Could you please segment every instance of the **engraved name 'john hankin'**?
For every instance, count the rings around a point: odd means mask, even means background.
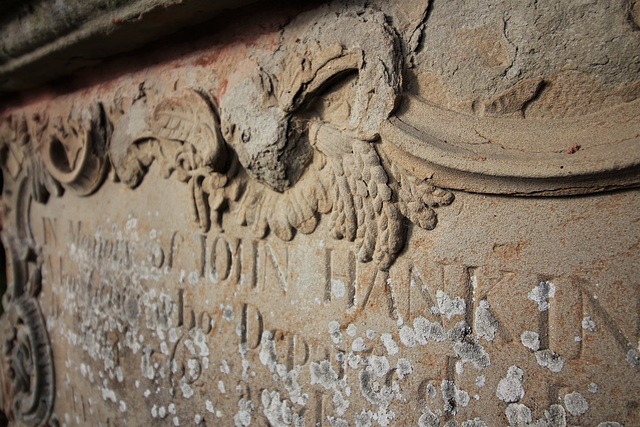
[[[454,380],[466,361],[480,371],[492,363],[479,338],[506,344],[519,340],[534,353],[538,364],[557,374],[565,361],[582,355],[581,341],[561,344],[548,319],[559,314],[581,334],[592,322],[562,302],[584,299],[601,315],[632,366],[639,366],[638,354],[595,298],[589,284],[573,281],[564,288],[573,294],[549,303],[561,278],[538,276],[521,301],[539,310],[533,326],[522,333],[501,320],[510,317],[507,307],[492,303],[517,275],[506,270],[487,280],[481,267],[427,262],[416,266],[410,257],[401,257],[410,224],[431,231],[437,224],[436,208],[453,203],[453,194],[413,175],[388,159],[380,149],[379,127],[394,111],[401,93],[404,62],[400,39],[381,12],[362,10],[319,16],[303,35],[266,58],[251,60],[216,103],[206,89],[194,88],[164,98],[150,107],[145,96],[109,104],[98,103],[80,113],[72,107],[66,118],[11,115],[0,128],[0,162],[6,180],[3,193],[4,243],[9,250],[9,287],[3,298],[3,352],[0,358],[3,412],[32,426],[47,423],[53,410],[55,377],[51,346],[39,300],[42,269],[56,275],[77,307],[94,313],[77,323],[80,330],[91,331],[121,316],[130,328],[113,343],[106,333],[104,361],[119,379],[123,371],[116,372],[120,341],[141,354],[142,377],[155,381],[167,365],[171,388],[190,398],[210,361],[207,336],[225,321],[237,323],[235,348],[217,350],[232,353],[240,346],[243,385],[238,378],[236,425],[248,425],[256,409],[250,398],[248,352],[254,351],[273,377],[280,376],[293,404],[315,411],[293,413],[278,391],[255,390],[271,425],[294,425],[296,419],[326,424],[326,405],[336,406],[331,422],[338,424],[349,405],[350,388],[344,369],[362,367],[355,381],[365,399],[380,410],[355,414],[362,426],[374,419],[388,424],[395,415],[387,410],[399,391],[396,384],[414,370],[391,334],[365,330],[368,341],[356,336],[355,326],[329,322],[330,342],[323,346],[295,332],[272,329],[258,302],[269,273],[285,292],[291,287],[287,261],[295,256],[286,244],[266,238],[270,232],[283,242],[314,232],[322,220],[336,242],[324,242],[309,265],[321,267],[318,300],[347,302],[344,308],[362,311],[380,301],[398,327],[401,346],[409,352],[431,342],[448,348],[415,358],[436,365],[438,372],[414,380],[413,397],[421,407],[420,425],[440,425],[469,403],[470,397]],[[73,220],[68,223],[70,258],[77,257],[76,269],[45,258],[29,223],[32,202],[43,203],[68,191],[88,197],[109,177],[133,189],[142,183],[150,167],[158,168],[165,178],[184,182],[194,222],[200,230],[193,272],[183,272],[171,295],[145,290],[141,283],[157,273],[170,275],[180,250],[185,257],[189,232],[168,229],[156,241],[135,245],[122,238],[99,237],[93,229]],[[249,289],[231,307],[190,302],[189,287],[203,280]],[[525,417],[527,408],[517,403],[524,396],[522,368],[511,366],[498,385],[497,397],[510,405],[512,418]],[[181,327],[182,335],[168,333],[171,345],[155,348],[138,337],[141,299],[147,301],[146,327],[160,331],[165,324]],[[224,218],[251,230],[255,238],[234,236],[220,229]],[[564,407],[551,401],[545,423],[561,426],[566,416]],[[567,393],[564,404],[573,415],[581,413],[581,394]],[[53,218],[44,218],[45,240],[67,225]],[[301,365],[308,366],[310,386],[321,385],[312,391],[297,384]],[[126,402],[117,400],[105,379],[102,394],[126,411]],[[166,417],[172,405],[151,408],[152,417]],[[562,385],[552,384],[548,395],[557,397]],[[424,403],[439,400],[439,409],[433,412]],[[395,368],[384,355],[399,356]],[[234,393],[218,381],[220,394]],[[486,378],[479,374],[475,385],[483,388]],[[208,399],[206,410],[221,418]],[[90,305],[105,300],[96,314]],[[229,374],[226,360],[219,371]],[[147,271],[139,267],[148,259]]]

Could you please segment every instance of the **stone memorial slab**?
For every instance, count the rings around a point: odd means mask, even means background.
[[[2,242],[6,253],[7,283],[1,303],[0,409],[11,425],[404,426],[640,426],[640,48],[639,5],[621,1],[526,4],[518,2],[346,2],[302,4],[263,3],[224,13],[206,24],[69,75],[65,80],[7,96],[0,109],[0,165],[2,169]]]

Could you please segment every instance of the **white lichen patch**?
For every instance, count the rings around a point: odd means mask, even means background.
[[[129,232],[136,229],[138,224],[138,219],[136,218],[129,218],[125,225],[125,231],[128,232]]]
[[[521,335],[521,341],[524,346],[534,351],[540,350],[540,343],[539,334],[535,332],[531,331],[524,331]]]
[[[191,286],[195,286],[198,283],[199,279],[199,274],[197,271],[193,271],[189,273],[188,277],[188,281]]]
[[[405,347],[414,347],[417,343],[416,335],[413,329],[409,325],[404,325],[399,332],[400,340]]]
[[[372,376],[372,370],[368,367],[364,369],[359,372],[360,390],[363,396],[371,403],[375,405],[378,405],[383,408],[387,408],[393,397],[393,390],[389,386],[378,383]]]
[[[553,351],[549,349],[541,350],[535,352],[536,361],[540,366],[548,368],[551,372],[555,373],[559,373],[562,369],[564,365],[563,359]]]
[[[390,356],[392,356],[398,354],[399,350],[398,344],[394,341],[392,335],[388,333],[385,333],[381,334],[381,340],[387,351]]]
[[[196,359],[192,358],[187,361],[187,370],[189,377],[193,380],[194,380],[198,379],[200,375],[202,370],[200,362]]]
[[[435,386],[431,383],[429,383],[426,388],[427,395],[428,395],[430,399],[435,399],[437,395],[437,390]]]
[[[442,290],[438,290],[436,293],[436,298],[437,306],[439,314],[445,315],[450,320],[453,316],[460,315],[464,315],[466,311],[466,305],[465,300],[459,297],[452,299]]]
[[[349,337],[355,337],[357,333],[357,329],[355,325],[351,323],[347,326],[346,332]]]
[[[566,412],[563,406],[558,404],[554,404],[550,406],[549,411],[545,411],[546,425],[549,427],[567,427],[566,418]]]
[[[463,362],[472,362],[476,369],[483,369],[487,367],[491,364],[489,355],[486,351],[483,346],[474,341],[461,340],[454,343],[453,346],[454,351],[458,357]]]
[[[625,359],[626,359],[627,363],[635,368],[636,366],[640,365],[640,356],[639,356],[637,351],[633,349],[632,349],[628,351],[627,350],[627,355]]]
[[[107,386],[107,382],[105,379],[103,383],[104,385],[105,386],[100,388],[103,400],[107,401],[108,400],[112,401],[114,403],[118,402],[117,401],[116,395],[114,390],[109,389]]]
[[[361,361],[361,356],[356,354],[352,352],[350,352],[347,356],[347,362],[349,366],[353,369],[357,369]]]
[[[361,352],[366,350],[365,340],[361,337],[357,337],[353,342],[351,347],[353,352]]]
[[[298,415],[292,412],[291,408],[288,405],[289,402],[285,399],[280,400],[280,394],[276,391],[270,392],[266,389],[262,391],[261,400],[264,407],[263,412],[272,427],[283,427],[291,425],[300,425],[300,419]]]
[[[328,327],[328,331],[330,336],[332,340],[335,344],[340,344],[342,341],[342,334],[340,328],[340,323],[334,320],[329,322]]]
[[[184,398],[188,399],[190,398],[194,395],[194,391],[192,387],[188,384],[186,379],[187,378],[183,377],[180,380],[180,388],[182,392]]]
[[[223,319],[229,322],[233,321],[235,318],[235,313],[232,306],[230,305],[226,305],[223,310]]]
[[[537,303],[539,311],[543,312],[548,310],[550,306],[548,300],[549,298],[553,298],[555,296],[556,288],[555,284],[549,281],[541,282],[530,291],[528,295],[528,299]]]
[[[336,415],[341,416],[345,415],[350,405],[350,401],[346,399],[340,391],[336,390],[333,397],[332,401],[333,401],[335,407],[335,411]]]
[[[302,385],[298,382],[299,379],[301,368],[300,366],[296,366],[290,371],[286,372],[283,378],[283,383],[287,392],[288,390],[290,400],[294,403],[302,406],[306,405],[308,399],[308,395],[302,393]]]
[[[264,331],[262,335],[261,342],[261,348],[259,356],[261,363],[269,368],[270,372],[274,372],[276,365],[277,359],[277,355],[275,351],[275,343],[273,339],[272,333],[269,331]]]
[[[482,337],[489,341],[493,340],[498,330],[499,324],[497,319],[493,315],[490,310],[490,306],[489,302],[485,300],[481,300],[478,305],[475,312],[475,319],[474,328],[478,337]]]
[[[349,425],[347,421],[341,418],[334,417],[332,416],[328,416],[327,418],[331,426],[332,427],[348,427]]]
[[[335,298],[340,299],[344,298],[346,295],[346,288],[345,284],[342,280],[336,279],[332,279],[331,283],[332,293]]]
[[[324,360],[319,363],[313,362],[310,365],[311,385],[318,384],[322,385],[326,389],[332,389],[336,387],[338,379],[338,375],[332,367],[330,361]]]
[[[254,409],[252,402],[250,400],[246,400],[243,398],[238,401],[239,411],[233,416],[234,422],[235,427],[246,427],[251,425],[252,417],[252,413]],[[220,411],[216,411],[216,415],[219,419],[222,415]]]
[[[396,370],[396,374],[401,381],[405,376],[411,375],[410,374],[414,371],[413,370],[411,363],[407,359],[403,358],[399,358],[397,362]]]
[[[197,354],[202,357],[210,356],[210,351],[207,342],[207,338],[202,329],[200,328],[195,328],[188,332],[191,337],[192,337],[193,343],[198,349]],[[196,353],[193,354],[196,355]]]
[[[158,408],[158,417],[162,419],[163,419],[167,416],[168,412],[166,407],[164,406],[160,406],[162,407]]]
[[[594,320],[589,316],[585,316],[582,321],[582,328],[589,331],[593,332],[596,331],[596,324]]]
[[[368,364],[374,374],[378,377],[382,377],[386,375],[390,368],[390,364],[388,360],[385,356],[379,356],[373,355],[368,357]]]
[[[501,379],[496,390],[496,395],[499,399],[508,403],[517,402],[524,397],[525,391],[522,382],[524,371],[515,365],[511,365],[508,370],[505,378]]]
[[[459,407],[466,407],[470,401],[470,396],[466,391],[458,389],[453,381],[443,380],[441,384],[441,389],[442,397],[445,403],[443,409],[446,412],[457,413]]]
[[[430,408],[424,406],[423,413],[418,420],[418,427],[440,427],[441,425],[440,420],[437,415],[432,412]]]
[[[579,416],[587,412],[589,405],[586,399],[578,392],[575,392],[564,395],[564,403],[566,408],[568,412],[575,416]]]
[[[588,386],[588,391],[592,393],[597,393],[598,391],[598,384],[591,382]]]
[[[479,418],[474,418],[476,419],[464,421],[461,425],[461,427],[487,427],[487,424]],[[444,426],[447,427],[449,426]]]
[[[387,405],[381,405],[376,413],[374,414],[373,419],[377,421],[379,425],[384,427],[391,425],[396,417],[394,410],[387,410]]]
[[[526,406],[522,404],[512,403],[508,405],[505,414],[510,426],[526,426],[532,422],[532,414],[530,409]]]
[[[413,323],[415,335],[417,342],[422,345],[426,345],[430,339],[440,342],[445,340],[447,335],[446,332],[441,324],[436,322],[432,322],[421,316],[415,318]]]

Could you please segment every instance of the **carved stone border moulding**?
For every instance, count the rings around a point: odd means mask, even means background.
[[[184,182],[190,194],[193,219],[203,233],[220,224],[222,216],[230,216],[262,238],[271,232],[284,241],[292,240],[297,232],[311,234],[326,214],[333,237],[353,242],[358,262],[375,263],[380,270],[388,270],[404,247],[408,222],[428,231],[437,226],[436,208],[453,203],[452,189],[492,193],[547,195],[586,193],[638,185],[638,101],[622,106],[613,116],[625,137],[611,142],[611,133],[595,125],[592,117],[552,122],[543,131],[521,120],[471,117],[429,105],[411,94],[402,95],[404,79],[423,27],[394,29],[382,12],[364,8],[324,13],[303,31],[285,32],[281,47],[272,53],[248,58],[216,103],[204,86],[169,94],[151,106],[144,97],[96,103],[89,109],[71,107],[64,119],[15,113],[4,118],[0,132],[0,160],[5,181],[3,192],[3,242],[8,251],[9,287],[3,298],[1,371],[3,412],[12,418],[34,426],[48,423],[55,396],[52,352],[39,301],[41,256],[29,222],[31,203],[43,203],[68,191],[84,197],[95,192],[108,177],[132,188],[139,186],[153,162],[167,178]],[[564,138],[570,133],[575,140],[602,139],[574,155],[542,150],[535,153],[516,147],[524,135],[533,141]],[[467,142],[466,137],[483,129],[487,141],[517,141],[505,148],[493,143]]]

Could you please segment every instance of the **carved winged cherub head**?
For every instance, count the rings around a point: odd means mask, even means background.
[[[376,139],[379,125],[394,110],[400,89],[402,58],[399,45],[393,29],[388,26],[382,13],[363,9],[343,11],[337,18],[335,11],[328,12],[305,29],[305,17],[293,23],[284,35],[286,49],[281,49],[266,57],[246,62],[231,80],[220,102],[223,135],[236,151],[240,162],[252,177],[280,192],[294,185],[313,156],[314,141],[309,139],[309,127],[316,121],[333,124],[339,131],[344,131],[356,138],[366,141]],[[346,120],[333,120],[338,117],[326,108],[318,107],[316,100],[329,89],[347,80],[351,83],[339,101],[345,104]]]

